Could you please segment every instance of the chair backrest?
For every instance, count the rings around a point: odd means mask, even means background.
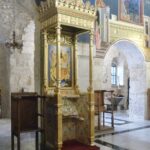
[[[104,105],[104,91],[102,90],[96,90],[95,92],[94,90],[95,104],[95,112],[100,111],[98,112],[103,112],[105,108]]]

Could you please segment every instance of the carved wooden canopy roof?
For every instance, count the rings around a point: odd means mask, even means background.
[[[85,4],[83,1],[84,0],[45,0],[47,1],[42,1],[40,5],[39,6],[40,19],[41,25],[41,29],[47,28],[51,26],[54,26],[59,23],[62,25],[67,26],[78,28],[86,30],[91,30],[91,28],[94,28],[95,12],[95,8],[93,5],[92,6],[88,0]]]

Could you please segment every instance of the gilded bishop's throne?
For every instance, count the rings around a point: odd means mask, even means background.
[[[93,59],[93,38],[95,15],[95,9],[88,0],[85,4],[82,0],[47,0],[40,3],[39,9],[41,26],[41,36],[42,54],[43,78],[42,76],[43,83],[42,85],[43,93],[49,97],[46,102],[45,115],[46,115],[45,124],[46,141],[46,145],[49,149],[60,150],[62,149],[63,141],[75,139],[81,141],[86,144],[93,145],[94,139],[94,108],[93,85],[92,81]],[[78,35],[87,31],[90,35],[89,52],[89,84],[88,88],[87,93],[84,94],[80,93],[80,89],[78,85],[78,50],[77,41]]]

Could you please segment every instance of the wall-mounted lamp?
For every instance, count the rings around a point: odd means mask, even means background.
[[[12,42],[6,42],[5,45],[7,48],[11,48],[16,49],[14,48],[18,49],[21,49],[23,45],[23,43],[18,43],[16,40],[16,34],[15,30],[16,16],[15,6],[16,8],[15,4],[16,6],[16,0],[13,0],[13,19],[14,23],[13,21],[13,27],[14,29],[12,35]]]
[[[14,30],[13,33],[13,37],[12,42],[6,42],[5,45],[7,48],[11,48],[16,49],[14,48],[21,49],[23,45],[23,43],[20,43],[16,42],[16,34]]]

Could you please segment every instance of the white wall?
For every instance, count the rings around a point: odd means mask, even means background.
[[[21,51],[20,51],[17,49],[14,50],[10,56],[10,88],[11,92],[17,92],[21,91],[22,87],[26,92],[34,92],[34,55],[35,46],[34,45],[34,37],[35,25],[33,21],[30,21],[26,28],[25,26],[23,37],[22,35],[23,47]]]
[[[130,83],[130,89],[129,96],[130,94],[129,107],[129,117],[132,119],[144,119],[145,115],[145,109],[146,111],[145,104],[146,100],[147,102],[146,87],[146,68],[144,58],[142,54],[138,48],[134,44],[130,42],[125,40],[126,41],[120,41],[116,43],[111,47],[110,48],[107,53],[104,61],[104,65],[106,66],[108,74],[110,74],[110,70],[111,64],[112,59],[116,57],[121,57],[122,54],[125,58],[126,59],[129,71]],[[105,86],[110,88],[111,79],[109,75],[108,82]]]
[[[150,88],[150,62],[146,62],[146,85],[148,90]],[[146,108],[146,111],[145,111],[145,117],[146,119],[150,119],[150,97],[147,98],[147,101],[145,102],[145,108]],[[148,93],[145,93],[148,94]],[[149,92],[147,91],[147,92]]]
[[[117,45],[117,43],[112,46],[108,51],[104,60],[99,58],[94,57],[93,72],[93,77],[94,75],[93,81],[95,90],[104,89],[109,90],[114,88],[111,85],[111,65],[113,58],[118,57],[121,64],[121,60],[124,64],[125,71],[124,84],[125,82],[124,87],[122,87],[123,94],[127,97],[127,80],[129,75],[130,77],[130,100],[129,111],[129,115],[132,120],[135,119],[146,119],[146,115],[147,113],[146,109],[147,97],[146,91],[147,91],[146,79],[146,75],[147,73],[147,80],[149,80],[149,70],[146,74],[146,69],[144,58],[142,54],[138,48],[134,43],[124,40],[126,41],[121,41]],[[86,91],[88,86],[88,62],[87,45],[85,46],[84,47],[82,43],[82,47],[79,47],[80,54],[79,59],[79,82],[80,88],[84,91]],[[87,49],[86,53],[85,50],[83,53],[83,49]],[[147,68],[150,68],[148,63]]]
[[[32,12],[35,10],[34,6],[29,1],[31,0],[28,0],[28,1],[27,5],[22,5],[21,0],[17,1],[16,0],[15,12],[16,16],[14,21],[13,11],[14,7],[14,1],[10,0],[1,0],[0,3],[0,8],[1,6],[0,13],[1,15],[0,20],[1,24],[0,29],[0,79],[0,87],[2,91],[2,117],[9,117],[10,115],[10,96],[11,92],[18,92],[23,88],[27,91],[35,91],[34,74],[34,49],[35,51],[34,36],[35,26],[33,17],[34,13],[31,13],[29,10],[32,6]],[[12,33],[14,29],[16,32],[16,41],[20,43],[23,42],[23,47],[21,50],[8,48],[5,47],[5,41],[12,42]]]

